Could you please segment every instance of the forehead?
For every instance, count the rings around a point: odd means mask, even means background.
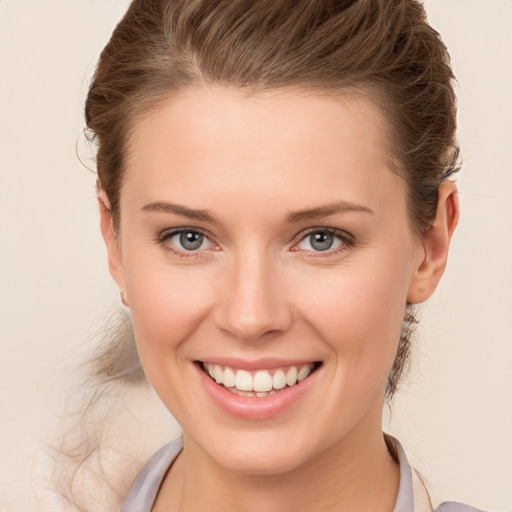
[[[403,192],[402,181],[392,170],[392,157],[387,145],[387,125],[382,113],[370,98],[352,95],[335,96],[296,90],[273,91],[249,95],[231,89],[219,87],[203,87],[182,92],[169,98],[135,123],[129,139],[129,151],[124,182],[127,193],[147,201],[163,199],[162,194],[184,201],[195,201],[198,193],[209,193],[201,201],[213,202],[223,196],[268,199],[274,202],[292,196],[299,202],[326,202],[340,200],[377,203],[382,200],[383,187],[390,187]]]

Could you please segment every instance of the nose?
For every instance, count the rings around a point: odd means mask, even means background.
[[[243,341],[254,341],[284,332],[290,327],[292,320],[292,312],[286,296],[286,292],[282,284],[283,279],[278,267],[268,256],[251,251],[247,251],[244,255],[239,255],[222,276],[220,299],[217,305],[214,317],[217,327]]]

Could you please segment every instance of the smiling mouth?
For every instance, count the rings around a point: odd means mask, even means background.
[[[250,371],[223,366],[216,364],[200,362],[198,360],[199,365],[210,378],[225,389],[236,395],[261,398],[273,395],[295,386],[306,379],[323,364],[320,362],[315,362],[265,370]]]

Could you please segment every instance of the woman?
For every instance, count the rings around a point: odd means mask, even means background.
[[[410,470],[399,442],[381,433],[383,401],[394,393],[408,355],[413,307],[432,295],[444,271],[450,240],[458,219],[457,190],[450,178],[457,170],[458,149],[455,140],[455,101],[448,55],[437,33],[427,25],[422,5],[414,0],[370,1],[162,1],[134,0],[102,54],[86,103],[87,122],[97,144],[98,192],[102,231],[108,251],[110,271],[131,314],[138,351],[147,379],[183,429],[183,439],[166,446],[143,468],[124,503],[123,511],[320,510],[424,511],[434,509],[419,476]],[[460,504],[442,504],[438,511],[476,510]]]

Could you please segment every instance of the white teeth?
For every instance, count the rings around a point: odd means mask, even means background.
[[[223,372],[220,366],[218,365],[214,365],[214,378],[217,384],[222,384],[223,382]]]
[[[237,389],[245,391],[253,391],[253,379],[250,373],[244,370],[238,370],[236,373],[236,380],[235,385]]]
[[[282,369],[278,369],[274,374],[272,378],[272,387],[277,390],[279,389],[283,389],[286,385],[286,376],[283,370]]]
[[[254,391],[259,392],[267,392],[271,390],[273,386],[273,378],[268,372],[264,370],[260,370],[255,374],[254,378],[253,387]]]
[[[278,390],[296,385],[310,375],[315,365],[311,363],[304,365],[298,369],[297,366],[291,366],[286,371],[281,368],[276,369],[271,375],[271,370],[258,370],[253,376],[249,371],[243,370],[236,370],[229,367],[223,368],[217,364],[204,363],[203,366],[205,370],[216,383],[225,387],[234,393],[242,396],[263,397],[275,394]]]
[[[297,380],[297,369],[294,365],[287,371],[286,378],[286,382],[288,386],[292,386],[296,384]]]
[[[297,378],[298,382],[300,382],[306,378],[311,372],[313,368],[313,366],[312,364],[308,364],[301,368],[299,372],[298,373]]]
[[[226,367],[224,371],[223,380],[223,382],[224,386],[229,387],[235,387],[236,383],[236,376],[234,372],[231,368]]]

